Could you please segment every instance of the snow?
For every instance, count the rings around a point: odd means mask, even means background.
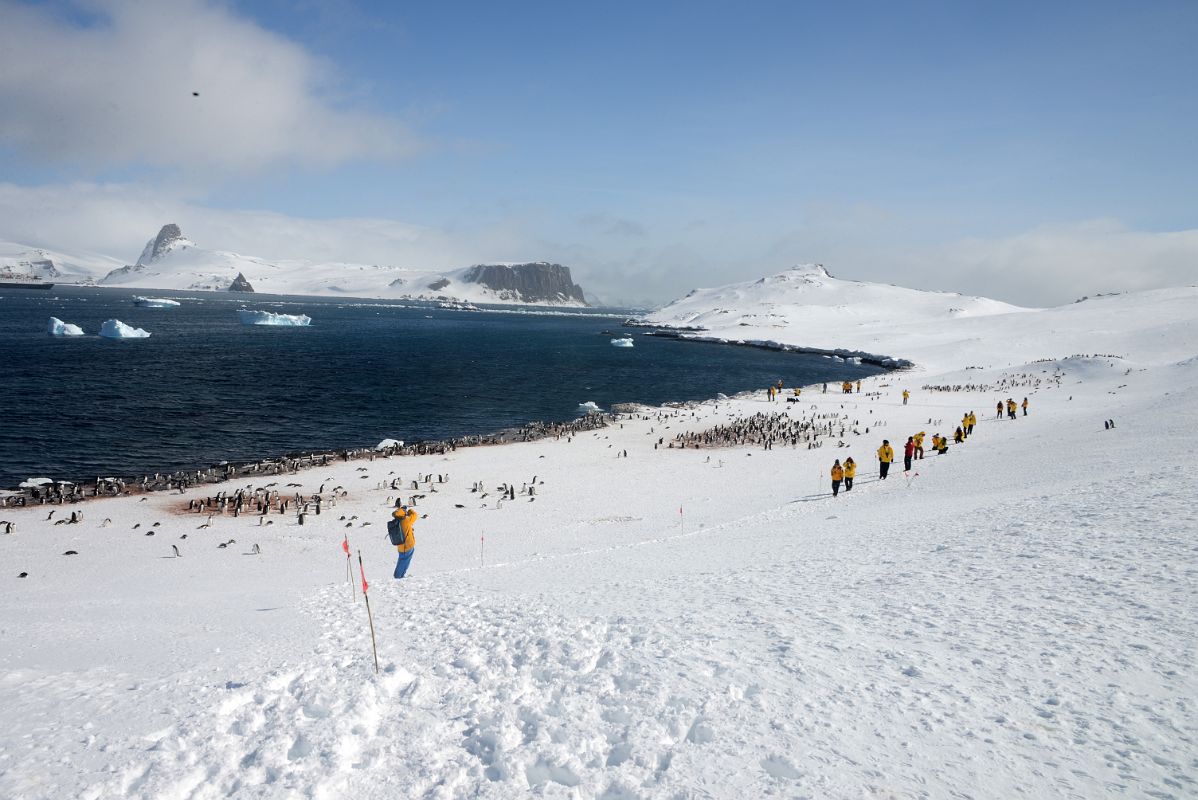
[[[764,392],[625,417],[595,433],[424,456],[383,457],[169,493],[0,511],[17,529],[0,537],[0,608],[5,645],[0,651],[0,796],[29,798],[408,797],[1181,797],[1193,795],[1198,587],[1192,434],[1198,421],[1198,289],[1190,287],[1101,298],[1061,309],[1006,310],[956,297],[950,314],[934,298],[910,298],[935,314],[884,325],[887,293],[873,290],[837,330],[799,301],[778,322],[710,325],[700,335],[911,358],[917,367],[864,380],[859,395],[806,387],[800,403],[769,402]],[[848,423],[851,432],[797,447],[655,448],[654,443],[761,413]],[[319,516],[187,514],[189,499],[271,482],[281,492],[338,494]],[[873,449],[920,430],[947,432],[971,408],[980,422],[968,441],[879,482]],[[389,578],[395,553],[383,537],[397,482],[418,499],[417,552],[404,582]],[[362,590],[348,583],[342,536],[365,566],[381,671],[375,675]],[[861,466],[853,491],[828,497],[830,461],[852,454]],[[995,420],[995,400],[1028,396],[1029,416]],[[722,314],[741,321],[762,312],[757,297]],[[515,483],[516,501],[499,501],[502,483]],[[55,525],[75,509],[83,523]]]
[[[49,334],[57,336],[80,336],[85,335],[83,330],[79,326],[65,322],[55,317],[50,317],[47,328]]]
[[[305,315],[292,315],[256,310],[239,309],[238,314],[243,325],[287,326],[291,327],[310,326],[311,318]]]
[[[171,308],[180,306],[180,302],[169,299],[134,296],[133,301],[136,306],[150,308]]]
[[[52,478],[41,477],[39,478],[30,478],[18,484],[20,488],[26,488],[39,487],[45,485],[51,484],[55,482]]]
[[[613,346],[629,348],[634,347],[634,340],[630,337],[626,337],[622,338],[615,338],[610,341]]]
[[[403,447],[404,441],[391,438],[387,438],[382,440],[373,448],[378,451],[394,448]]]
[[[99,335],[103,337],[115,339],[125,339],[148,338],[151,334],[143,329],[130,326],[119,320],[113,319],[109,319],[102,324]]]

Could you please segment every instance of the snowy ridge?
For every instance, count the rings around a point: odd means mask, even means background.
[[[93,254],[67,254],[43,248],[33,248],[13,242],[0,241],[0,273],[36,276],[45,279],[76,283],[89,283],[122,264],[119,260],[105,256]]]
[[[443,271],[421,270],[344,262],[317,262],[291,259],[274,260],[227,251],[207,249],[184,237],[176,225],[167,225],[146,247],[136,264],[111,270],[98,278],[101,285],[117,285],[143,289],[225,291],[241,273],[258,293],[290,295],[344,296],[387,299],[412,299],[512,305],[553,305],[565,307],[583,307],[584,302],[564,295],[526,302],[518,292],[492,289],[469,279],[482,265]],[[559,266],[543,264],[546,268]]]
[[[1156,344],[1161,339],[1170,359],[1197,350],[1193,333],[1193,305],[1198,299],[1198,286],[1094,298],[1084,303],[1045,309],[1022,308],[991,299],[832,278],[822,266],[807,265],[754,281],[695,291],[644,317],[644,324],[679,330],[683,337],[872,357],[879,362],[902,358],[932,372],[966,366],[1004,366],[1060,356],[1065,342],[1072,342],[1076,352],[1134,353],[1155,362],[1162,355]]]

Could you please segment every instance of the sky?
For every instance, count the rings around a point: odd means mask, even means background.
[[[445,270],[478,262],[549,260],[567,264],[587,291],[609,303],[652,305],[701,287],[752,279],[803,263],[822,263],[838,277],[984,295],[1024,305],[1055,305],[1100,292],[1176,286],[1198,282],[1198,2],[844,2],[371,3],[322,0],[91,0],[37,4],[0,0],[0,239],[69,252],[103,253],[132,262],[163,223],[175,222],[201,246],[278,258],[320,258]]]

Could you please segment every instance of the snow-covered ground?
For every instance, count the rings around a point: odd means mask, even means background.
[[[1195,544],[1193,432],[1198,421],[1198,289],[1186,288],[1094,300],[1061,309],[970,314],[829,329],[795,313],[780,328],[733,324],[705,335],[849,349],[914,359],[916,369],[865,380],[860,395],[805,388],[798,403],[768,402],[765,393],[625,419],[598,433],[425,457],[385,458],[236,483],[307,494],[340,486],[348,494],[319,516],[215,517],[186,513],[187,502],[216,488],[87,503],[1,512],[17,529],[0,540],[0,709],[0,796],[16,798],[417,797],[1188,797],[1197,793],[1198,548]],[[655,442],[763,412],[848,426],[818,447],[654,448]],[[878,482],[874,449],[918,431],[949,433],[969,409],[981,421],[969,441]],[[390,579],[395,553],[383,537],[396,477],[418,498],[417,552],[407,580]],[[347,582],[343,535],[364,561],[382,670],[375,676],[362,593]],[[851,453],[862,467],[854,490],[829,497],[828,467]],[[1030,415],[995,420],[995,401],[1027,396]],[[516,500],[498,501],[501,482],[517,486]],[[73,510],[85,513],[80,524],[55,524]],[[744,300],[732,317],[760,312]],[[987,390],[928,391],[970,384]]]

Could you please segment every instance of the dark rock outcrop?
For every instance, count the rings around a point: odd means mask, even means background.
[[[173,223],[168,223],[162,227],[156,237],[148,242],[137,262],[137,267],[154,262],[171,250],[176,242],[182,241],[186,242],[178,225]]]
[[[233,292],[239,292],[252,293],[255,291],[252,286],[245,277],[243,273],[239,272],[237,276],[228,288],[228,291]]]
[[[570,269],[563,265],[544,262],[535,262],[512,265],[487,264],[470,267],[462,278],[466,281],[480,284],[498,293],[501,299],[532,303],[556,303],[573,302],[586,305],[583,289],[572,281]]]
[[[428,285],[428,289],[435,291],[439,291],[449,285],[450,281],[444,277]]]

